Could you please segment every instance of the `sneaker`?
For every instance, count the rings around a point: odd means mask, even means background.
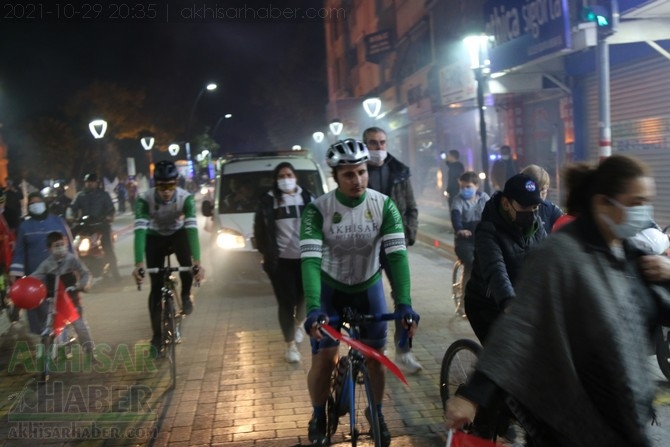
[[[193,302],[189,295],[184,297],[182,297],[182,312],[186,315],[190,315],[193,311]]]
[[[285,358],[286,362],[291,363],[296,363],[300,362],[301,358],[301,355],[295,343],[296,342],[291,342],[288,347],[285,353]]]
[[[418,362],[414,355],[410,351],[405,353],[397,353],[395,358],[395,362],[399,367],[400,369],[409,374],[414,374],[423,369],[422,365]]]
[[[328,445],[329,441],[328,437],[326,433],[326,419],[319,419],[315,416],[313,416],[308,425],[308,438],[311,445],[322,446]]]
[[[303,341],[306,336],[305,330],[304,329],[302,325],[296,327],[294,338],[295,342],[299,344]]]
[[[381,438],[380,441],[382,447],[389,447],[391,442],[391,435],[387,425],[382,414],[378,412],[378,419]],[[368,424],[371,424],[370,417],[370,408],[368,407],[365,411],[365,416],[368,421]]]

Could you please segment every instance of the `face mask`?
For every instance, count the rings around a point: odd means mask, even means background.
[[[57,258],[61,258],[65,257],[68,252],[68,247],[64,245],[65,246],[57,246],[52,248],[52,252],[55,257]]]
[[[466,200],[470,200],[475,194],[475,190],[476,189],[467,187],[461,189],[460,192],[461,197]]]
[[[383,150],[370,150],[369,153],[370,160],[368,161],[371,163],[378,166],[382,165],[384,161],[387,157],[387,151]]]
[[[627,207],[613,199],[609,199],[610,202],[619,208],[624,211],[624,218],[623,223],[615,224],[609,216],[602,214],[601,216],[610,226],[615,235],[620,238],[624,239],[632,237],[644,229],[648,228],[653,220],[653,207],[650,205],[640,205]]]
[[[532,211],[516,211],[516,217],[514,221],[524,232],[528,231],[532,226],[535,220],[535,213]]]
[[[46,204],[43,202],[37,202],[30,204],[28,207],[29,213],[35,215],[39,215],[43,214],[46,210]]]
[[[278,187],[282,192],[289,193],[294,192],[296,188],[297,182],[298,181],[294,178],[285,178],[281,179],[278,179],[277,182]]]

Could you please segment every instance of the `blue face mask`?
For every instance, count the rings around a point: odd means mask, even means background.
[[[616,225],[607,215],[601,215],[604,219],[611,227],[614,234],[619,238],[624,239],[632,237],[642,230],[650,227],[653,221],[653,207],[650,205],[641,205],[626,207],[619,202],[610,198],[610,202],[619,208],[624,212],[624,221]]]
[[[461,188],[460,193],[461,197],[466,200],[469,200],[474,197],[475,193],[475,189],[473,188],[468,187],[464,188]]]

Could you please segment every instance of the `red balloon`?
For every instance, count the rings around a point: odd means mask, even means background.
[[[12,285],[9,290],[9,297],[16,306],[23,309],[33,309],[38,307],[43,302],[47,295],[47,289],[43,282],[37,278],[28,276],[17,279]]]

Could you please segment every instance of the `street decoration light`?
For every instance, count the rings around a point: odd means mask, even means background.
[[[365,111],[370,118],[374,118],[378,116],[381,111],[382,104],[381,99],[377,97],[368,98],[363,101],[363,107]]]
[[[103,138],[106,132],[107,128],[107,122],[102,119],[95,119],[89,123],[89,129],[95,139],[99,139]]]
[[[153,148],[155,140],[154,137],[143,137],[141,140],[142,148],[143,146],[144,150],[149,151]]]
[[[485,117],[484,90],[486,75],[490,72],[488,54],[488,44],[491,38],[485,35],[467,36],[463,41],[468,51],[470,58],[470,66],[474,73],[475,79],[477,83],[477,105],[479,112],[479,125],[481,145],[481,155],[482,169],[483,173],[487,174],[489,170],[489,162],[487,142],[487,135]],[[490,194],[490,183],[487,177],[484,180],[484,191]]]
[[[342,121],[338,119],[333,119],[329,125],[330,132],[336,137],[340,135],[343,129],[343,125]]]
[[[175,143],[173,143],[168,146],[168,150],[171,156],[177,156],[180,150],[180,145]]]
[[[319,131],[315,132],[314,132],[312,136],[314,140],[317,144],[322,142],[323,141],[325,136],[323,132]]]
[[[297,151],[301,150],[303,148],[299,145],[293,145],[292,148],[292,150]]]

